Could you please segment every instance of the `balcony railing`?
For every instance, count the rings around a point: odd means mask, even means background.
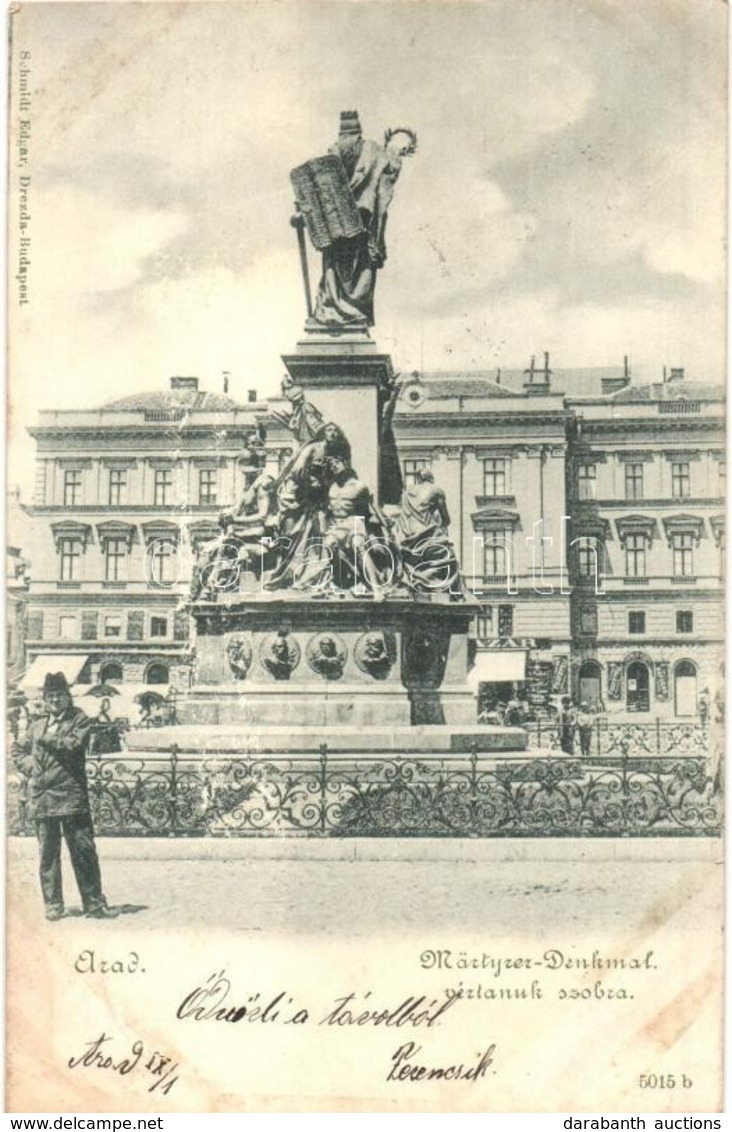
[[[673,413],[680,414],[699,413],[701,409],[701,402],[676,400],[676,401],[659,402],[658,407],[658,413],[665,414]]]

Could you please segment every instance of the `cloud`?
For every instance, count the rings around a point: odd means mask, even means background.
[[[32,239],[42,258],[43,269],[34,273],[34,301],[54,306],[59,303],[73,305],[80,297],[96,295],[133,286],[141,279],[146,259],[185,230],[189,220],[182,211],[147,207],[141,204],[133,207],[64,185],[55,185],[41,196],[35,194],[32,209]]]
[[[32,305],[16,311],[12,387],[28,390],[26,420],[41,406],[80,404],[166,383],[171,372],[197,373],[214,387],[228,368],[241,388],[275,389],[280,371],[279,354],[293,347],[304,315],[297,249],[289,222],[292,206],[289,169],[326,149],[335,136],[339,110],[356,107],[371,137],[390,125],[412,125],[419,133],[419,152],[405,163],[386,228],[389,259],[376,287],[377,342],[404,366],[521,365],[543,347],[559,353],[564,365],[618,363],[624,352],[717,374],[723,349],[725,44],[723,7],[689,0],[556,1],[549,6],[496,0],[486,3],[374,3],[26,5],[20,13],[33,58]]]

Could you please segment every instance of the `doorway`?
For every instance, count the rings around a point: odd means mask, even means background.
[[[626,708],[628,712],[646,713],[650,711],[650,679],[648,666],[640,661],[635,661],[628,666],[626,676]]]
[[[680,661],[674,671],[674,695],[675,713],[677,717],[695,717],[697,712],[697,673],[695,665],[689,661]]]
[[[601,709],[601,666],[595,661],[585,661],[580,668],[578,678],[578,698],[580,703],[584,701],[592,708]]]

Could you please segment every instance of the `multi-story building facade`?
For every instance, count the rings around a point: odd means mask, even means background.
[[[62,669],[71,683],[94,684],[104,680],[132,693],[143,685],[188,687],[191,663],[187,615],[179,608],[187,589],[196,544],[218,534],[218,511],[235,493],[235,458],[256,421],[256,404],[240,405],[227,396],[199,392],[196,378],[172,378],[170,390],[131,396],[89,411],[43,412],[31,433],[37,444],[35,495],[28,510],[34,519],[32,543],[27,550],[33,566],[27,595],[26,640],[29,669],[24,681],[31,687],[41,684],[46,669]]]
[[[696,713],[699,693],[718,684],[722,631],[724,416],[720,390],[685,381],[679,373],[657,386],[632,385],[627,370],[551,372],[547,357],[543,368],[516,372],[415,375],[403,388],[393,424],[406,487],[426,465],[445,492],[466,584],[481,603],[475,629],[473,681],[483,705],[517,692],[541,713],[565,693],[600,704],[609,712],[685,718]],[[277,472],[295,442],[267,405],[199,391],[195,378],[172,378],[170,390],[130,396],[89,412],[44,412],[32,432],[37,444],[37,472],[27,598],[26,635],[29,683],[39,682],[48,666],[64,668],[71,682],[112,682],[131,693],[148,684],[186,689],[193,665],[184,600],[197,543],[216,535],[218,513],[238,492],[236,458],[252,428],[264,423],[271,470]]]
[[[645,386],[629,386],[608,397],[576,399],[572,403],[573,417],[569,453],[568,510],[572,517],[572,620],[574,681],[580,696],[603,703],[609,711],[673,718],[695,717],[700,694],[713,695],[722,684],[725,480],[724,420],[719,388],[684,381],[683,371],[672,371],[669,381]]]

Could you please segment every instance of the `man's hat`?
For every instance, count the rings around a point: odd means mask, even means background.
[[[69,695],[70,691],[65,675],[61,671],[56,673],[47,673],[45,679],[43,687],[43,695],[62,692]]]
[[[351,137],[360,136],[362,132],[358,112],[356,111],[343,111],[340,115],[339,137]]]

